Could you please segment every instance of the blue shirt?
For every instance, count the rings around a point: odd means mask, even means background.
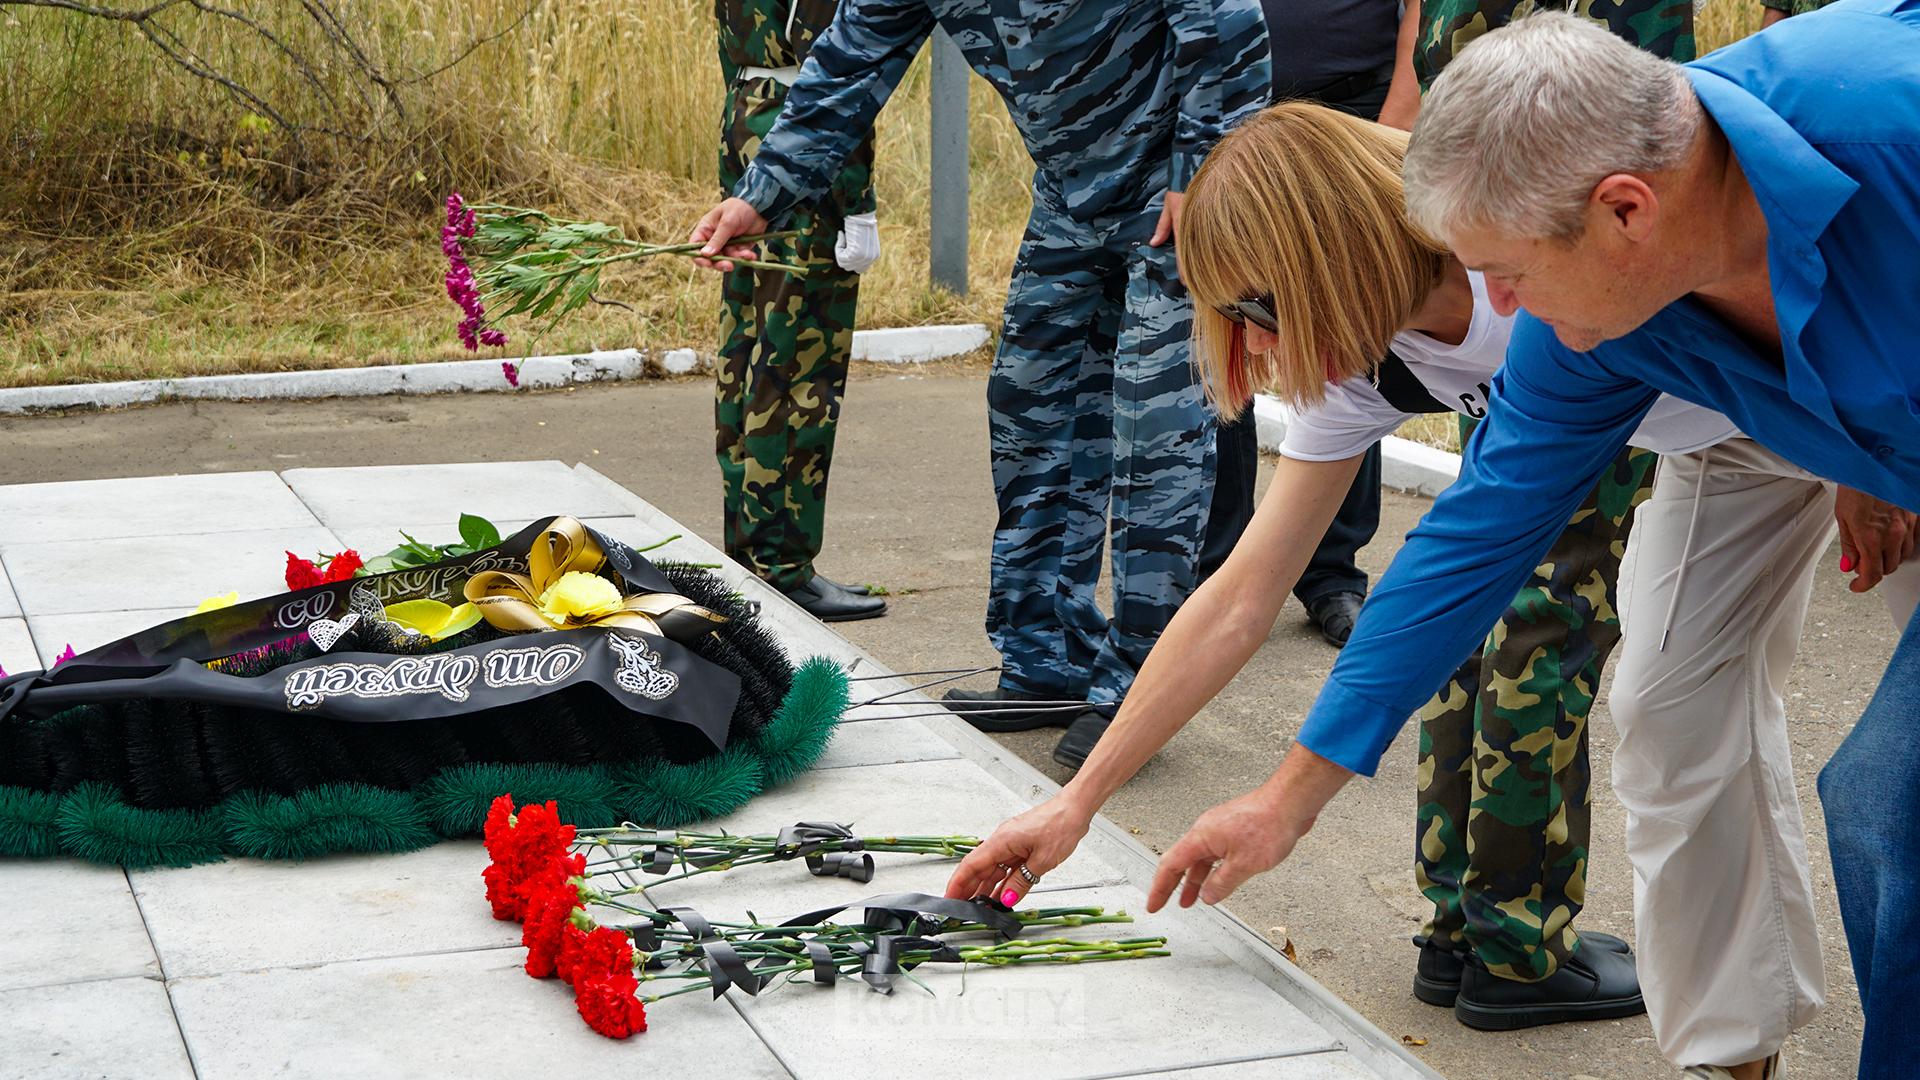
[[[1137,211],[1162,190],[1183,190],[1207,150],[1233,122],[1265,105],[1270,78],[1265,28],[1258,0],[843,0],[829,29],[815,41],[778,121],[733,192],[771,221],[829,185],[842,160],[858,145],[936,23],[946,29],[974,69],[1001,93],[1038,169],[1046,173],[1073,218],[1088,222],[1109,211]]]
[[[1660,391],[1718,410],[1754,439],[1810,472],[1920,511],[1920,0],[1843,0],[1821,11],[1794,18],[1685,66],[1702,105],[1724,132],[1767,221],[1769,266],[1782,347],[1780,362],[1760,355],[1690,297],[1668,306],[1632,333],[1582,354],[1564,348],[1546,325],[1522,314],[1498,375],[1489,415],[1465,448],[1461,478],[1438,499],[1381,580],[1300,732],[1299,742],[1324,757],[1369,776],[1403,722],[1482,641]]]

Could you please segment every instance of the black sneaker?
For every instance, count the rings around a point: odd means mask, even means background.
[[[1365,598],[1358,593],[1342,591],[1332,593],[1317,599],[1307,607],[1308,616],[1321,631],[1324,639],[1337,648],[1343,648],[1348,641]]]
[[[1081,703],[1058,701],[1050,697],[1004,688],[988,690],[949,689],[942,697],[942,704],[977,729],[989,733],[1019,732],[1047,727],[1067,727],[1076,715],[1074,706]],[[1035,704],[1033,709],[1020,708],[1022,702]]]
[[[1420,950],[1414,982],[1414,996],[1425,1003],[1448,1008],[1454,1007],[1459,992],[1466,961],[1461,950],[1434,942],[1424,935],[1416,935],[1413,940]],[[1578,931],[1582,950],[1595,949],[1623,954],[1630,952],[1628,944],[1620,937],[1600,932]]]
[[[1466,1026],[1482,1030],[1513,1030],[1555,1023],[1620,1018],[1645,1012],[1632,954],[1582,947],[1550,977],[1531,983],[1499,978],[1476,961],[1465,965],[1455,1006],[1455,1017]]]

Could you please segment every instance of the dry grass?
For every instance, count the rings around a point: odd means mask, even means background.
[[[616,221],[639,239],[678,238],[717,195],[713,178],[721,90],[707,0],[547,0],[521,24],[438,77],[381,94],[338,63],[316,68],[308,81],[238,23],[181,15],[169,23],[198,52],[262,93],[292,123],[379,134],[372,142],[307,135],[302,148],[215,87],[170,65],[128,27],[52,10],[0,6],[0,243],[0,386],[441,359],[462,354],[451,337],[456,313],[439,290],[436,205],[447,190]],[[927,288],[927,84],[924,56],[881,117],[878,178],[885,254],[864,281],[863,326],[974,319],[995,325],[1027,207],[1031,165],[1001,104],[974,79],[972,292],[960,298]],[[634,345],[711,347],[717,328],[716,280],[678,262],[636,269],[616,294],[640,310],[588,310],[540,341],[517,334],[509,353]],[[374,65],[396,80],[437,67],[472,42],[510,25],[526,0],[335,0]],[[1709,0],[1698,20],[1703,49],[1751,31],[1759,22],[1758,0]],[[238,0],[293,48],[318,55],[328,46],[292,3]]]
[[[550,0],[510,34],[400,98],[404,120],[377,93],[367,106],[351,80],[321,73],[336,108],[286,66],[267,62],[258,37],[238,27],[176,22],[198,51],[239,71],[293,122],[384,133],[373,145],[306,136],[307,156],[216,89],[175,69],[126,28],[54,11],[0,11],[0,136],[15,155],[0,183],[0,386],[428,360],[463,355],[451,335],[457,313],[439,289],[438,201],[448,190],[614,221],[641,239],[678,239],[719,195],[713,178],[721,94],[709,3],[704,0]],[[972,293],[960,298],[927,287],[927,83],[924,59],[897,93],[879,123],[883,259],[864,279],[862,325],[996,319],[1026,208],[1031,166],[1003,109],[983,83],[974,83]],[[712,347],[717,331],[717,278],[674,259],[633,270],[609,291],[639,310],[588,310],[539,341],[517,333],[507,353],[637,345]],[[523,0],[341,0],[385,72],[429,70],[470,42],[511,23]],[[306,28],[295,6],[258,2],[248,8],[294,45]]]

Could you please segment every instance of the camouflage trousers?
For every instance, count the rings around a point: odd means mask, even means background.
[[[813,216],[804,210],[793,215],[788,227],[807,229],[801,236],[763,244],[767,259],[806,265],[807,276],[739,268],[724,275],[722,334],[716,389],[717,455],[723,479],[723,533],[727,554],[778,588],[795,588],[813,576],[812,562],[821,549],[827,484],[835,431],[848,370],[859,277],[838,267],[832,251],[837,229],[821,230]]]
[[[1474,953],[1495,975],[1525,982],[1551,976],[1578,945],[1571,923],[1583,905],[1590,821],[1590,775],[1587,721],[1607,658],[1621,635],[1615,604],[1619,569],[1636,506],[1649,498],[1657,455],[1629,447],[1616,458],[1487,639],[1420,713],[1416,879],[1435,911],[1424,932],[1436,942]],[[1463,441],[1472,424],[1462,419]]]
[[[993,540],[986,630],[1003,661],[1002,686],[1044,695],[1110,703],[1121,700],[1160,632],[1192,589],[1212,491],[1214,422],[1189,361],[1190,301],[1179,282],[1172,246],[1146,246],[1163,203],[1157,195],[1139,209],[1091,223],[1073,219],[1043,173],[1036,177],[1032,213],[1010,282],[1002,340],[988,384],[991,459],[999,514]],[[1096,601],[1104,540],[1110,541],[1113,597],[1110,619]]]

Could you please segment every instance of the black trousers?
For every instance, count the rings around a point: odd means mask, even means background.
[[[1337,591],[1365,595],[1370,581],[1356,563],[1357,552],[1371,541],[1378,528],[1381,502],[1381,450],[1378,442],[1366,452],[1362,465],[1334,520],[1295,587],[1294,594],[1306,606]],[[1215,487],[1199,563],[1199,574],[1202,581],[1222,564],[1244,532],[1254,513],[1259,441],[1251,407],[1235,422],[1217,428]],[[1384,81],[1342,100],[1327,100],[1311,95],[1317,101],[1369,119],[1376,119],[1388,88]]]

